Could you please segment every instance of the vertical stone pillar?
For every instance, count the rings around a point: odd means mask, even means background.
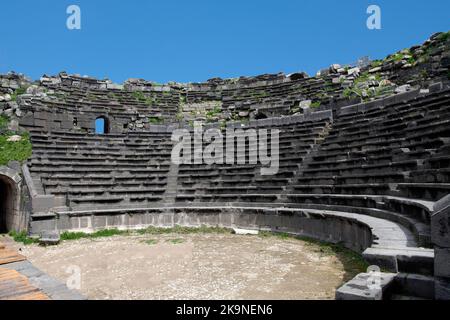
[[[450,300],[450,194],[436,203],[434,207],[434,212],[431,218],[431,235],[435,250],[434,268],[435,284],[435,299],[440,300]]]

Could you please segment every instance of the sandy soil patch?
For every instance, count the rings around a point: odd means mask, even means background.
[[[346,273],[342,262],[335,256],[321,253],[313,246],[302,241],[294,239],[226,234],[165,234],[161,235],[138,235],[66,241],[55,247],[25,246],[16,243],[12,244],[37,267],[64,282],[74,280],[73,276],[79,269],[81,277],[80,291],[90,299],[333,299],[336,288],[342,284]]]

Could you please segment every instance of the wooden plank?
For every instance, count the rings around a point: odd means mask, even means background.
[[[0,265],[2,265],[10,263],[22,261],[26,260],[26,258],[22,255],[12,250],[8,249],[4,248],[6,249],[0,249]]]
[[[0,300],[47,300],[50,298],[38,289],[30,284],[28,279],[26,277],[15,270],[0,268]]]
[[[49,297],[35,287],[30,284],[28,278],[17,271],[4,268],[0,268],[0,300],[49,300]],[[9,263],[17,262],[26,260],[27,258],[13,250],[7,248],[4,244],[0,243],[0,265],[5,265]]]
[[[21,295],[14,297],[14,299],[5,299],[8,300],[51,300],[46,295],[41,292],[37,291],[32,293]]]

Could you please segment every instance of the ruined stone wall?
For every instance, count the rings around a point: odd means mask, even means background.
[[[435,265],[434,269],[435,273],[435,298],[442,300],[450,300],[450,194],[436,203],[434,207],[435,212],[431,218],[431,226],[432,240],[435,246]]]
[[[24,118],[19,122],[25,127],[35,127],[45,130],[69,130],[93,132],[95,118],[102,116],[107,117],[111,126],[110,132],[144,131],[155,125],[178,123],[192,123],[195,119],[209,123],[220,122],[224,125],[231,121],[248,121],[283,116],[300,115],[309,110],[325,110],[362,102],[366,102],[417,89],[427,90],[430,85],[437,82],[449,83],[450,40],[448,32],[435,34],[421,45],[409,48],[362,66],[343,66],[334,64],[311,77],[304,73],[285,74],[281,73],[231,79],[214,78],[202,83],[175,83],[159,84],[141,79],[129,79],[123,84],[116,84],[106,78],[102,80],[63,73],[53,76],[44,75],[39,81],[32,82],[23,76],[11,74],[0,77],[0,113],[15,118]]]

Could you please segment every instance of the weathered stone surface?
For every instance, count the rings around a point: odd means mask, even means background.
[[[435,282],[435,299],[438,300],[450,300],[450,279],[446,278],[442,278],[436,277]]]
[[[39,244],[42,245],[47,246],[52,245],[56,245],[60,243],[60,235],[58,231],[48,231],[41,233],[39,240]]]
[[[435,264],[434,268],[435,274],[437,277],[448,278],[450,279],[450,248],[442,248],[436,247],[435,250]]]
[[[345,284],[336,291],[336,300],[382,300],[384,292],[390,289],[394,282],[395,274],[385,273],[380,273],[379,279],[377,279],[377,283],[379,280],[379,288],[372,287],[371,279],[373,279],[373,275],[366,273],[361,273],[353,279]]]
[[[403,85],[396,88],[395,91],[397,93],[403,93],[409,91],[411,88],[412,87],[408,84],[404,85]]]
[[[18,142],[22,140],[22,137],[18,135],[14,135],[12,136],[11,136],[8,138],[7,139],[8,142]]]
[[[257,230],[243,229],[237,228],[233,228],[233,232],[238,235],[256,235],[260,232]]]
[[[431,234],[432,242],[436,245],[440,247],[446,248],[450,248],[450,207],[447,207],[435,213],[431,217]]]

